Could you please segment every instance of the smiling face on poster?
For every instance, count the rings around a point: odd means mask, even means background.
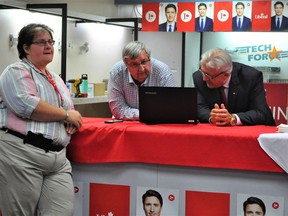
[[[233,1],[233,17],[236,16],[246,16],[246,17],[251,19],[252,11],[252,2],[250,1],[245,1],[241,2],[237,1]]]
[[[214,2],[208,2],[204,1],[206,2],[196,2],[195,11],[195,15],[196,19],[198,17],[204,17],[206,16],[212,19],[214,18]]]
[[[158,30],[164,32],[173,32],[177,31],[177,11],[178,11],[177,7],[177,3],[171,3],[165,4],[163,3],[159,3],[160,10],[159,11],[159,25]]]
[[[168,3],[160,3],[159,6],[159,24],[166,22],[172,23],[177,21],[177,2],[173,3],[174,2],[170,3],[170,2]]]
[[[160,188],[137,187],[137,189],[136,216],[168,216],[173,215],[177,216],[179,211],[179,190]]]
[[[282,15],[287,17],[288,15],[288,5],[287,1],[281,1],[275,0],[277,1],[271,1],[271,17],[277,15],[275,16],[280,16]]]
[[[253,215],[262,216],[284,216],[284,197],[268,196],[264,195],[246,194],[237,194],[237,216],[255,216]]]

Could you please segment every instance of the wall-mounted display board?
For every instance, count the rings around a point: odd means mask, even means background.
[[[207,31],[218,32],[241,31],[250,31],[257,32],[262,31],[266,32],[275,31],[288,31],[288,1],[264,1],[207,1],[181,2],[177,1],[171,2],[147,2],[143,3],[142,22],[142,31],[162,31],[171,32],[175,31],[182,32],[202,32]]]

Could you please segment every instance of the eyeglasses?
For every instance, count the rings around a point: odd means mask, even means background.
[[[135,63],[127,64],[128,66],[134,68],[134,69],[138,69],[140,66],[145,67],[149,65],[150,61],[150,59],[146,60],[145,60],[140,63],[141,64]]]
[[[42,47],[46,46],[47,42],[50,46],[53,46],[55,43],[55,41],[53,40],[44,41],[46,40],[40,40],[38,41],[33,41],[32,44],[37,44],[35,45],[44,46]]]
[[[208,74],[209,73],[204,72],[203,70],[199,69],[199,71],[203,74],[201,75],[205,76],[211,80],[212,80],[225,73],[227,72],[225,71],[224,71],[218,74],[213,76]]]

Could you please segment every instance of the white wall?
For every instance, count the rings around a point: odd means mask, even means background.
[[[115,26],[96,23],[78,23],[75,27],[75,22],[71,21],[68,25],[67,41],[69,46],[67,50],[67,79],[81,77],[81,74],[88,74],[88,81],[91,83],[100,82],[104,79],[108,78],[111,67],[118,61],[122,59],[122,49],[128,42],[133,40],[133,35],[131,29]],[[88,53],[82,50],[84,43],[88,43]]]
[[[47,4],[47,3],[51,4],[60,3],[67,4],[68,10],[69,11],[75,11],[80,13],[84,13],[88,14],[101,16],[108,17],[117,17],[118,12],[117,5],[114,4],[114,0],[5,0],[0,0],[0,4],[3,1],[4,3],[7,2],[7,4],[14,4],[14,5],[18,2],[33,4]]]
[[[181,73],[182,67],[181,69],[182,49],[182,33],[176,32],[171,33],[161,32],[139,32],[139,41],[143,42],[150,48],[151,52],[151,57],[162,61],[166,63],[171,69],[173,73],[173,75],[177,83],[177,86],[181,86]]]
[[[66,77],[69,79],[80,77],[83,73],[88,74],[88,81],[91,83],[98,82],[102,82],[103,79],[107,79],[112,65],[121,59],[121,55],[122,49],[128,42],[133,40],[132,29],[110,25],[91,23],[83,23],[75,25],[75,20],[69,19],[67,27],[67,40],[68,44],[67,53],[67,64]],[[37,22],[46,24],[54,30],[55,48],[54,58],[53,62],[48,65],[49,69],[59,74],[61,73],[61,17],[53,15],[49,15],[41,13],[30,12],[22,9],[2,9],[0,12],[0,44],[2,55],[0,62],[0,74],[6,66],[14,62],[19,61],[16,45],[12,47],[9,46],[9,34],[12,34],[17,39],[18,33],[23,26],[32,22]],[[88,44],[89,52],[81,51],[81,48],[86,41]],[[15,17],[21,17],[21,19],[15,19]]]
[[[19,61],[17,48],[15,43],[11,48],[9,45],[9,34],[13,34],[16,39],[18,37],[18,33],[23,26],[36,21],[40,23],[44,23],[49,26],[54,30],[54,37],[57,45],[61,36],[61,18],[57,16],[53,16],[45,14],[33,13],[25,10],[17,9],[0,9],[0,41],[1,53],[0,64],[0,74],[6,66],[16,61]],[[60,74],[61,62],[61,53],[57,52],[57,49],[55,49],[54,60],[49,66],[50,69]]]

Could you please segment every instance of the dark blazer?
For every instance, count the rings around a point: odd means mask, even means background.
[[[275,22],[276,16],[272,16],[271,19],[271,31],[287,31],[288,29],[288,18],[285,16],[282,17],[282,21],[281,24],[280,29],[277,29],[276,26],[276,20]]]
[[[211,18],[207,17],[206,16],[206,20],[204,28],[203,32],[204,31],[213,31],[213,20]],[[195,31],[201,32],[199,21],[200,17],[199,16],[196,18],[195,25]]]
[[[240,30],[238,30],[237,25],[237,16],[234,16],[232,19],[232,31],[251,31],[252,27],[251,19],[247,18],[249,17],[244,16],[243,18],[243,22]]]
[[[158,29],[159,31],[163,31],[167,32],[167,27],[166,29],[167,25],[167,22],[160,24]],[[177,23],[176,21],[174,27],[173,32],[176,31],[177,31]]]
[[[228,99],[228,103],[227,108],[230,113],[237,114],[240,119],[244,125],[271,125],[275,126],[275,122],[266,100],[266,93],[264,88],[263,79],[263,73],[249,66],[239,63],[233,62],[233,68],[229,85]],[[215,103],[221,105],[221,100],[220,91],[217,89],[208,88],[205,81],[203,81],[202,73],[199,71],[193,72],[193,80],[194,84],[198,91],[198,118],[200,122],[207,123],[209,122],[210,113],[213,108]]]

